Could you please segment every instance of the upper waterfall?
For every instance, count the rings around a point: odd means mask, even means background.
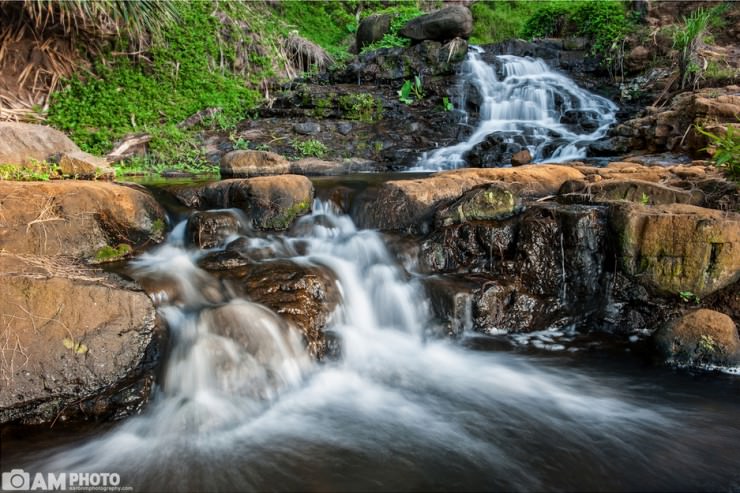
[[[491,147],[497,148],[493,162],[482,163],[486,165],[508,164],[513,153],[525,149],[529,150],[534,162],[561,162],[585,157],[588,144],[602,138],[611,124],[615,122],[616,105],[607,99],[582,89],[571,79],[550,69],[543,60],[509,55],[497,56],[501,73],[497,75],[496,66],[487,63],[480,57],[484,50],[473,46],[462,68],[464,92],[460,107],[465,111],[467,92],[477,91],[479,98],[480,123],[466,141],[422,155],[416,170],[437,170],[457,168],[469,165],[468,153],[487,139],[494,138]]]

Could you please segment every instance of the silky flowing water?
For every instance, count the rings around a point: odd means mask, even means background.
[[[497,64],[489,64],[481,58],[482,50],[477,47],[472,47],[462,67],[461,78],[464,86],[472,86],[478,93],[480,100],[480,117],[478,125],[467,139],[457,144],[439,149],[421,157],[415,170],[437,170],[458,168],[466,165],[466,154],[490,135],[501,135],[504,141],[530,151],[533,162],[562,162],[586,157],[588,145],[605,136],[609,126],[616,121],[617,106],[607,99],[584,90],[568,77],[551,69],[540,59],[507,55],[497,56]],[[567,124],[568,116],[590,121],[589,131]],[[463,110],[463,124],[467,123],[468,115],[464,112],[465,100],[470,90],[463,89],[461,99],[456,106]],[[502,73],[498,75],[496,70],[499,66]]]
[[[324,491],[411,490],[687,490],[740,491],[740,387],[737,377],[675,372],[651,367],[626,357],[620,364],[589,351],[553,353],[509,348],[497,338],[471,334],[454,340],[433,336],[431,307],[417,276],[400,268],[379,232],[358,229],[351,218],[338,212],[332,204],[316,201],[312,214],[301,219],[287,235],[247,234],[249,245],[271,252],[267,261],[287,258],[299,263],[323,266],[332,273],[342,298],[327,328],[339,340],[340,356],[318,364],[309,358],[296,331],[268,309],[243,299],[230,299],[215,308],[207,295],[210,275],[196,266],[203,252],[184,247],[184,222],[175,227],[166,243],[131,262],[129,272],[135,278],[167,277],[179,286],[176,299],[164,293],[152,293],[169,328],[172,346],[153,400],[143,414],[93,433],[39,433],[3,443],[3,471],[18,466],[30,471],[118,472],[122,484],[138,491],[250,491],[279,490]]]

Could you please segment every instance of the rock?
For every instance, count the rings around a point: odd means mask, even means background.
[[[293,129],[296,133],[303,135],[315,135],[321,132],[321,127],[318,123],[312,122],[306,122],[294,124]]]
[[[629,69],[634,71],[644,69],[650,61],[652,53],[649,49],[641,45],[637,45],[629,51],[629,52],[625,57],[625,63],[628,68]]]
[[[506,187],[496,184],[478,186],[467,192],[451,205],[441,209],[435,214],[435,223],[440,227],[472,221],[487,221],[506,218],[512,216],[515,212],[517,204],[517,197]]]
[[[654,336],[654,341],[659,354],[669,363],[696,365],[712,364],[717,365],[736,365],[740,363],[740,340],[737,327],[729,316],[712,310],[698,309],[687,314],[667,324],[658,330]]]
[[[60,169],[63,175],[80,179],[100,179],[111,180],[115,178],[115,170],[111,167],[106,159],[80,151],[76,152],[70,152],[62,154],[59,163]]]
[[[666,205],[676,203],[699,205],[703,205],[704,195],[700,190],[686,190],[641,180],[610,179],[593,183],[589,183],[585,181],[569,181],[563,184],[558,194],[561,195],[574,194],[570,197],[563,197],[568,200],[576,200],[580,202],[593,203],[606,202],[614,200],[624,200],[632,202],[654,205]]]
[[[186,241],[190,244],[202,249],[207,249],[216,247],[224,243],[227,238],[234,235],[246,232],[249,228],[249,221],[241,210],[235,209],[224,209],[222,210],[196,211],[188,218],[185,235]]]
[[[135,247],[163,240],[166,224],[166,216],[164,210],[146,189],[101,182],[66,180],[47,182],[0,182],[0,249],[10,253],[42,255],[65,255],[88,258],[93,257],[100,248],[125,243]]]
[[[644,285],[663,295],[675,295],[680,292],[691,292],[701,298],[740,279],[740,214],[720,211],[682,204],[648,207],[635,204],[614,204],[610,209],[610,222],[619,239],[619,260],[623,270]]]
[[[55,258],[0,254],[0,339],[5,341],[0,368],[3,383],[0,387],[0,423],[14,422],[48,424],[60,419],[114,419],[137,413],[148,399],[161,346],[154,307],[146,295],[126,284],[116,276],[66,263],[61,265]]]
[[[353,127],[351,123],[346,122],[342,122],[337,124],[337,132],[344,136],[348,135],[352,131]]]
[[[307,177],[295,175],[282,175],[240,179],[224,180],[195,187],[176,187],[170,190],[179,201],[188,207],[197,209],[228,208],[238,208],[244,211],[254,227],[262,229],[279,230],[287,229],[297,217],[310,211],[314,192],[312,183]]]
[[[531,163],[532,157],[529,150],[525,149],[520,151],[513,154],[511,160],[512,166],[519,166]]]
[[[298,264],[288,260],[275,260],[233,269],[219,273],[237,296],[242,296],[252,301],[265,305],[295,325],[303,335],[311,355],[320,359],[331,352],[331,342],[324,331],[327,321],[334,310],[339,299],[339,293],[332,276],[323,268]]]
[[[469,9],[461,5],[454,5],[439,10],[435,12],[417,17],[409,21],[404,27],[399,30],[399,35],[417,41],[429,40],[440,41],[446,41],[458,37],[466,39],[472,34],[473,24],[473,20],[472,15]]]
[[[312,176],[319,175],[340,175],[346,172],[343,163],[335,161],[322,160],[317,158],[305,158],[292,162],[290,165],[289,173]]]
[[[573,167],[557,165],[540,164],[511,168],[465,169],[442,172],[426,178],[411,180],[388,181],[378,189],[377,196],[363,204],[358,220],[363,227],[419,233],[428,231],[432,216],[437,208],[445,202],[455,200],[476,186],[501,181],[512,193],[527,196],[542,196],[556,193],[565,181],[573,179],[582,179],[584,175]]]
[[[50,159],[62,153],[69,152],[79,152],[80,148],[62,132],[47,126],[22,123],[0,122],[0,164],[27,164],[33,160],[42,161]]]
[[[289,163],[286,158],[278,154],[266,151],[246,150],[236,150],[225,154],[221,160],[220,167],[221,176],[226,177],[245,178],[249,177],[285,174],[289,172]]]
[[[376,14],[367,17],[361,21],[358,27],[356,35],[356,43],[357,51],[360,52],[365,47],[373,43],[381,40],[385,34],[389,32],[392,18],[391,14]]]

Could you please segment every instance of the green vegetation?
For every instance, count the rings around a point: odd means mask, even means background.
[[[312,2],[291,0],[286,0],[275,5],[277,12],[288,24],[288,29],[296,29],[303,36],[317,44],[329,53],[335,61],[340,62],[351,58],[348,48],[351,42],[352,34],[357,30],[357,23],[354,13],[360,2],[341,2],[319,1]]]
[[[326,145],[315,139],[310,139],[302,141],[293,141],[291,145],[302,157],[315,157],[320,158],[324,156],[328,149]]]
[[[114,247],[107,245],[98,250],[95,255],[95,261],[99,263],[118,261],[130,254],[132,250],[131,246],[127,244],[119,244],[118,246]]]
[[[474,22],[473,32],[470,40],[471,44],[483,44],[496,43],[504,40],[523,36],[525,23],[545,2],[523,1],[516,2],[504,1],[478,1],[471,6]]]
[[[710,358],[713,353],[719,349],[717,344],[714,340],[712,336],[703,333],[700,337],[697,347],[699,353],[701,353],[700,356]]]
[[[717,167],[726,171],[729,176],[736,180],[740,180],[740,131],[731,124],[728,124],[724,133],[716,133],[710,132],[697,125],[696,130],[709,139],[710,145],[703,150],[710,152]]]
[[[403,47],[409,46],[411,40],[401,37],[398,32],[408,21],[423,14],[423,13],[415,4],[405,5],[399,2],[396,6],[371,12],[374,14],[388,14],[393,16],[388,33],[385,34],[382,39],[363,48],[361,54],[383,48]]]
[[[53,178],[60,178],[59,169],[58,165],[44,161],[38,161],[32,160],[32,162],[23,166],[11,164],[0,164],[0,180],[23,181],[47,181]]]
[[[337,101],[340,109],[344,113],[344,117],[348,119],[361,121],[369,123],[379,120],[382,116],[382,100],[374,97],[368,93],[354,93],[340,96]]]
[[[693,303],[698,304],[700,303],[700,299],[696,294],[691,291],[681,291],[678,293],[682,301],[687,302],[695,302]]]
[[[698,45],[708,26],[712,12],[700,8],[690,14],[688,18],[684,17],[684,25],[675,30],[673,36],[673,46],[679,52],[678,65],[679,63],[680,83],[682,89],[695,79],[696,75],[699,70],[699,66],[695,60]]]
[[[425,95],[420,77],[418,75],[414,77],[414,81],[409,80],[405,80],[401,88],[397,92],[400,102],[409,105],[414,102],[414,98],[419,101],[423,99]]]
[[[650,201],[650,196],[643,192],[641,195],[640,201],[642,205],[648,205]]]
[[[67,88],[54,96],[49,113],[49,123],[67,132],[86,151],[97,154],[104,154],[109,151],[116,139],[129,132],[146,131],[152,135],[150,146],[154,162],[165,162],[171,165],[188,164],[204,161],[192,144],[192,132],[178,128],[176,124],[205,108],[220,108],[220,113],[201,124],[222,127],[234,123],[245,116],[246,111],[256,106],[259,100],[258,93],[246,87],[243,79],[216,64],[224,57],[233,60],[234,52],[227,50],[218,42],[220,24],[217,18],[211,15],[212,4],[205,1],[177,3],[181,21],[173,25],[163,34],[164,42],[151,48],[152,62],[150,66],[135,64],[125,57],[101,60],[95,67],[96,78],[71,80]]]
[[[444,110],[448,112],[453,110],[454,109],[454,105],[453,104],[449,99],[449,98],[445,96],[442,101],[442,106]]]

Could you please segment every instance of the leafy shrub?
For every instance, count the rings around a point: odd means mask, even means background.
[[[713,13],[700,8],[690,14],[687,19],[685,16],[683,25],[674,31],[673,38],[673,46],[679,53],[678,59],[681,88],[685,87],[695,75],[698,71],[698,66],[694,60],[698,42],[702,37],[708,26]]]
[[[724,134],[714,133],[708,131],[699,126],[695,127],[698,132],[707,137],[710,141],[710,145],[704,149],[713,154],[711,155],[717,167],[724,169],[734,180],[740,180],[740,131],[731,125],[728,125]]]
[[[382,115],[382,101],[367,93],[357,93],[339,96],[338,101],[339,108],[343,111],[346,118],[353,120],[357,120],[369,123],[380,119]]]
[[[308,140],[292,142],[292,146],[302,157],[315,157],[320,158],[324,156],[328,149],[326,145],[315,139],[310,139]]]

